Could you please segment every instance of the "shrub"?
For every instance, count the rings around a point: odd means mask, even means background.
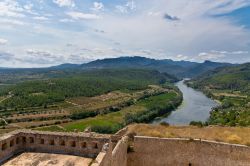
[[[161,122],[160,125],[168,127],[169,125],[169,123],[165,122]]]
[[[102,126],[94,125],[95,126],[91,126],[91,131],[99,133],[108,134],[113,134],[119,130],[124,126],[120,125],[106,126]]]
[[[194,126],[203,127],[203,123],[200,121],[192,121],[191,120],[190,125]]]

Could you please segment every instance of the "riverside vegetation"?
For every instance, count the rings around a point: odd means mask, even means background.
[[[80,71],[61,75],[56,78],[47,77],[43,79],[33,80],[27,80],[9,85],[3,85],[1,89],[0,112],[1,117],[0,121],[2,128],[0,132],[7,132],[19,128],[34,128],[39,127],[38,130],[55,130],[72,131],[77,130],[82,131],[88,127],[91,127],[93,131],[104,133],[113,133],[125,125],[134,122],[148,122],[157,116],[165,114],[181,103],[182,99],[181,93],[171,84],[178,79],[170,75],[153,70],[145,69],[96,69],[79,72]]]
[[[182,94],[177,88],[173,86],[173,83],[184,77],[189,77],[193,78],[185,83],[189,86],[201,90],[208,96],[216,100],[221,103],[219,107],[213,109],[209,118],[205,125],[248,126],[250,126],[250,83],[250,64],[235,65],[231,64],[206,61],[203,63],[197,63],[185,61],[157,60],[140,57],[121,57],[94,61],[83,65],[65,64],[49,68],[39,69],[0,69],[0,133],[6,132],[20,128],[33,128],[41,130],[60,131],[82,131],[90,128],[94,131],[105,133],[112,133],[124,126],[136,122],[148,122],[158,116],[166,115],[182,102]],[[203,126],[205,123],[197,122],[192,122],[191,125]]]
[[[192,80],[186,81],[187,85],[200,90],[204,92],[208,96],[216,100],[222,104],[211,111],[209,120],[207,122],[208,125],[216,125],[239,126],[250,126],[250,62],[245,64],[228,67],[219,68],[208,72]]]

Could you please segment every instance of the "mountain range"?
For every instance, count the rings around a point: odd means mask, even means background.
[[[208,61],[201,63],[186,61],[174,61],[169,59],[159,60],[142,57],[136,56],[134,57],[128,57],[110,58],[97,60],[87,63],[79,65],[75,64],[64,64],[52,67],[50,68],[55,69],[89,69],[97,69],[118,68],[138,68],[153,69],[173,75],[180,78],[187,77],[194,77],[204,73],[210,70],[220,67],[228,66],[232,66],[232,64],[228,63],[223,63]]]
[[[9,83],[9,82],[13,83],[28,80],[35,80],[40,79],[55,78],[78,74],[78,75],[85,71],[91,70],[102,69],[145,69],[156,70],[162,73],[166,73],[170,76],[171,75],[180,79],[185,78],[193,78],[198,76],[208,71],[215,69],[219,67],[233,66],[233,64],[227,63],[223,63],[208,61],[201,63],[185,61],[174,61],[169,59],[159,60],[142,57],[136,56],[134,57],[126,57],[112,58],[97,60],[88,63],[80,64],[73,64],[67,63],[56,66],[49,67],[45,68],[0,68],[0,83]]]

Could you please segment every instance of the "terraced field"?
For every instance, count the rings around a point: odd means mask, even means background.
[[[40,129],[44,130],[63,130],[70,131],[79,130],[81,131],[85,129],[90,126],[104,126],[108,127],[112,126],[110,130],[114,131],[120,128],[124,123],[124,118],[126,114],[131,112],[136,113],[142,111],[146,111],[146,107],[145,102],[140,101],[146,97],[153,96],[155,98],[162,93],[167,93],[171,94],[176,95],[174,90],[162,88],[161,86],[155,86],[149,86],[146,90],[122,91],[115,91],[100,95],[92,97],[76,97],[67,99],[65,102],[54,103],[53,105],[48,105],[45,107],[32,107],[19,110],[4,110],[0,111],[0,116],[10,124],[5,125],[3,120],[0,121],[3,125],[0,129],[0,133],[8,132],[16,129],[23,128],[34,128],[46,126],[50,126],[51,127],[46,127]],[[86,119],[84,120],[74,121],[78,119]],[[159,106],[163,103],[158,103]]]
[[[110,113],[103,115],[99,115],[95,117],[85,119],[67,123],[61,125],[57,125],[48,127],[39,128],[39,130],[58,131],[83,131],[87,128],[90,127],[92,131],[104,133],[113,133],[126,125],[130,123],[137,122],[147,122],[158,116],[165,114],[172,110],[175,106],[179,105],[181,101],[180,95],[173,91],[169,91],[163,90],[161,94],[153,95],[139,100],[132,105],[127,107],[122,108],[120,111]]]
[[[165,73],[161,73],[155,70],[141,69],[94,69],[96,70],[69,71],[64,71],[50,75],[45,74],[43,79],[28,80],[13,82],[5,86],[0,86],[0,133],[17,129],[18,128],[40,128],[48,126],[52,130],[83,130],[92,124],[96,123],[95,131],[107,130],[107,126],[111,127],[108,132],[112,132],[125,125],[123,116],[119,117],[120,119],[114,121],[111,119],[128,107],[136,112],[137,107],[143,107],[144,112],[146,107],[139,103],[144,99],[160,95],[164,93],[179,93],[173,86],[172,82],[176,81],[176,78]],[[73,127],[69,124],[83,120],[89,121],[89,119],[97,117],[97,120],[88,122],[85,126]],[[135,121],[134,116],[126,114],[126,118],[131,122]],[[113,125],[97,125],[100,124],[111,124],[111,121]],[[154,109],[154,117],[158,113]],[[99,129],[99,126],[104,126],[104,129]]]

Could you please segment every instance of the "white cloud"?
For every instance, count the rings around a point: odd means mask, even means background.
[[[189,57],[181,54],[180,54],[178,55],[177,55],[175,59],[178,60],[187,60],[188,58]]]
[[[161,12],[157,11],[158,12],[150,11],[148,12],[148,16],[160,16],[161,14]]]
[[[135,0],[131,0],[127,2],[125,6],[131,10],[135,10],[136,9],[136,5],[134,1]]]
[[[54,0],[52,1],[60,7],[75,7],[75,4],[74,0]]]
[[[59,22],[67,23],[72,22],[74,22],[74,20],[70,19],[60,19]]]
[[[250,52],[246,51],[236,51],[232,52],[232,54],[248,54]]]
[[[24,9],[20,6],[18,2],[13,1],[9,0],[4,0],[0,2],[0,16],[15,17],[25,17],[25,15],[23,13]]]
[[[25,60],[27,63],[27,61],[31,63],[42,64],[50,64],[57,63],[61,61],[61,62],[64,61],[64,57],[61,55],[55,54],[49,51],[40,50],[32,49],[27,49],[26,51],[27,55],[28,55],[30,56],[26,57],[23,59],[21,60]]]
[[[225,54],[247,54],[250,52],[246,51],[240,51],[242,50],[234,51],[229,52],[231,51],[223,51],[211,50],[212,53]]]
[[[25,8],[23,9],[30,10],[33,8],[33,4],[29,3],[30,4],[27,4],[23,6]]]
[[[224,58],[226,56],[223,54],[209,53],[203,52],[201,53],[199,53],[197,59],[200,60],[217,60],[221,58]]]
[[[102,2],[94,2],[93,4],[93,8],[90,8],[94,11],[103,11],[104,10],[104,6]]]
[[[6,45],[8,42],[8,40],[0,38],[0,45]]]
[[[0,18],[0,23],[3,25],[9,24],[16,25],[24,25],[27,24],[22,21],[20,21],[16,19],[10,19]]]
[[[193,59],[200,61],[199,60],[205,61],[204,60],[222,61],[228,60],[230,63],[229,59],[237,59],[238,62],[243,62],[241,61],[245,58],[241,58],[238,56],[243,56],[248,55],[249,52],[247,51],[222,51],[212,50],[208,52],[203,52],[198,54],[198,56]]]
[[[28,49],[27,48],[26,53],[30,55],[36,56],[40,57],[39,56],[51,57],[55,57],[52,53],[47,51],[43,51],[32,49]]]
[[[117,11],[118,11],[122,13],[127,13],[128,12],[126,7],[125,6],[117,5],[116,7]]]
[[[50,20],[46,17],[42,16],[35,16],[37,17],[33,17],[33,19],[43,21]]]
[[[116,5],[116,7],[115,7],[117,11],[121,12],[122,13],[128,13],[132,11],[135,11],[136,9],[136,5],[134,0],[130,0],[124,5]]]
[[[250,0],[226,0],[222,1],[214,0],[201,0],[197,1],[183,0],[179,1],[173,0],[143,0],[143,3],[134,3],[140,1],[134,0],[135,1],[128,0],[111,3],[107,1],[100,1],[96,0],[91,2],[80,4],[81,0],[73,1],[53,0],[58,6],[71,8],[57,8],[57,5],[50,5],[52,1],[39,0],[39,2],[35,1],[30,1],[33,5],[27,6],[27,1],[0,0],[0,9],[6,7],[7,1],[19,2],[19,4],[7,5],[8,9],[0,10],[0,34],[7,36],[12,43],[2,47],[3,51],[12,50],[14,55],[20,59],[19,62],[28,67],[28,62],[33,66],[42,66],[54,63],[75,62],[80,62],[81,60],[124,56],[131,55],[145,56],[150,58],[200,61],[208,59],[212,60],[233,62],[244,61],[250,61],[250,28],[243,25],[239,25],[234,17],[222,16],[213,16],[231,12],[242,7],[250,4]],[[34,21],[33,17],[41,20],[52,19],[58,21]],[[37,48],[37,50],[26,52],[25,48]],[[42,56],[44,64],[39,64],[39,56]],[[68,43],[72,43],[75,47],[64,47]],[[36,12],[40,15],[35,15],[28,12],[30,10]],[[168,14],[168,21],[164,18],[164,14]],[[50,61],[45,64],[47,57]],[[105,11],[102,3],[105,2]],[[28,26],[15,26],[17,25],[30,25]],[[91,21],[80,21],[82,20],[93,20]],[[33,60],[31,64],[29,57]],[[50,57],[45,55],[55,55]],[[19,6],[22,2],[23,7]]]
[[[94,19],[100,19],[101,17],[95,14],[86,13],[78,12],[67,12],[66,14],[74,19],[78,20],[81,19],[91,20]]]

